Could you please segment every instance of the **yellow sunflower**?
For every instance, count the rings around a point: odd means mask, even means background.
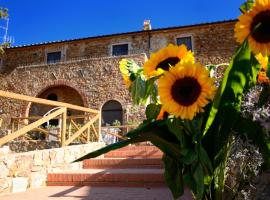
[[[268,64],[268,56],[264,56],[260,53],[255,56],[262,68],[263,69],[265,69],[266,71]]]
[[[124,59],[122,59],[119,63],[120,64],[119,66],[124,82],[127,88],[129,88],[131,86],[132,82],[130,79],[130,73],[128,69],[128,60]]]
[[[252,50],[255,54],[262,53],[263,56],[268,55],[270,55],[270,1],[268,0],[255,0],[253,7],[238,18],[240,20],[236,23],[235,30],[235,36],[238,42],[241,43],[248,37],[249,46],[250,46]]]
[[[158,91],[163,108],[170,114],[171,114],[182,119],[187,119],[192,120],[198,112],[204,112],[203,107],[208,104],[209,100],[213,99],[216,88],[214,84],[214,79],[209,77],[209,71],[203,66],[199,63],[183,62],[185,63],[179,63],[174,67],[170,67],[158,81]]]
[[[188,62],[194,62],[194,57],[191,51],[188,51],[186,46],[184,45],[177,46],[170,44],[166,47],[161,49],[156,53],[151,54],[150,59],[144,63],[144,74],[145,74],[147,78],[149,78],[157,76],[161,74],[163,74],[164,71],[168,71],[170,66],[174,66],[179,62],[187,61]]]

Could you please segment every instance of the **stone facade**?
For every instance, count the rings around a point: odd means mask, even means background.
[[[47,93],[56,92],[62,101],[96,109],[101,110],[104,103],[110,100],[115,100],[121,103],[123,110],[123,123],[125,124],[129,121],[139,121],[144,118],[142,109],[132,107],[128,90],[124,86],[118,66],[119,61],[123,58],[127,58],[132,59],[142,64],[150,53],[154,52],[170,43],[176,44],[176,38],[190,36],[192,40],[192,47],[197,60],[205,64],[210,64],[227,63],[232,55],[236,47],[236,43],[233,37],[233,32],[235,21],[222,22],[189,26],[142,31],[81,39],[55,42],[10,48],[6,50],[6,54],[2,57],[3,63],[0,75],[1,90],[4,90],[37,97],[46,98]],[[49,108],[42,109],[37,106],[14,101],[12,100],[0,99],[0,104],[3,112],[0,118],[4,118],[3,124],[7,126],[10,122],[10,117],[26,116],[31,115],[43,115]],[[112,56],[112,45],[127,43],[129,55],[125,56]],[[48,52],[61,51],[61,62],[54,64],[46,64]]]
[[[31,151],[24,153],[11,153],[7,146],[0,149],[0,194],[5,194],[13,192],[22,192],[29,188],[36,188],[46,186],[47,174],[51,172],[57,172],[63,170],[78,170],[82,169],[82,162],[72,163],[71,162],[84,155],[88,153],[104,146],[104,143],[95,143],[81,145],[75,145],[62,148],[58,148],[46,150],[41,150]]]

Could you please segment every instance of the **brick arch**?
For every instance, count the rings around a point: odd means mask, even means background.
[[[127,109],[126,108],[126,106],[123,100],[118,99],[114,98],[109,98],[103,101],[102,102],[99,107],[99,111],[101,112],[104,105],[106,103],[109,101],[116,101],[120,103],[122,107],[123,110]]]
[[[87,96],[79,89],[78,90],[77,86],[70,81],[66,80],[54,80],[56,81],[51,81],[46,84],[45,86],[41,85],[40,88],[41,89],[36,90],[39,92],[34,93],[33,97],[37,97],[47,90],[54,87],[61,86],[65,86],[71,88],[77,92],[81,98],[83,103],[84,108],[85,107],[89,107],[87,106],[89,105]],[[24,113],[24,116],[28,116],[31,106],[32,103],[27,103],[23,108],[22,113]]]

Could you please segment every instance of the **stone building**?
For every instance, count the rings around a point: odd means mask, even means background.
[[[119,61],[123,58],[132,59],[141,64],[149,57],[150,53],[154,52],[170,43],[175,44],[185,44],[194,52],[196,59],[204,64],[215,64],[228,62],[236,47],[236,43],[233,36],[235,20],[225,21],[184,26],[155,29],[151,29],[149,22],[144,23],[144,30],[140,31],[107,35],[60,41],[9,47],[1,59],[0,76],[1,90],[70,103],[92,108],[102,110],[104,119],[103,123],[112,123],[112,118],[107,116],[114,116],[113,120],[118,119],[124,124],[130,121],[135,121],[143,117],[140,109],[132,107],[131,101],[128,90],[124,86],[118,66]],[[0,117],[4,119],[4,124],[8,125],[11,116],[44,115],[50,108],[42,108],[37,105],[23,103],[5,99],[0,99]],[[70,113],[70,115],[75,114],[79,113]]]

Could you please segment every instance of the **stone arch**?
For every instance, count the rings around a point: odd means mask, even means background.
[[[115,100],[108,100],[102,105],[101,110],[102,121],[102,125],[107,124],[108,124],[112,125],[115,120],[118,120],[122,125],[124,120],[123,117],[123,109],[122,105],[119,101]]]
[[[76,87],[76,85],[71,82],[67,80],[54,80],[56,81],[51,81],[46,84],[45,86],[41,84],[40,89],[36,90],[39,92],[33,94],[34,97],[40,97],[42,93],[43,93],[48,90],[55,87],[65,86],[72,89],[72,90],[76,91],[81,98],[83,103],[81,106],[86,107],[90,106],[89,105],[87,96],[80,90]],[[25,117],[29,116],[29,114],[32,103],[26,103],[22,110],[24,114]],[[65,102],[68,103],[70,102]],[[59,101],[61,101],[60,99]]]

